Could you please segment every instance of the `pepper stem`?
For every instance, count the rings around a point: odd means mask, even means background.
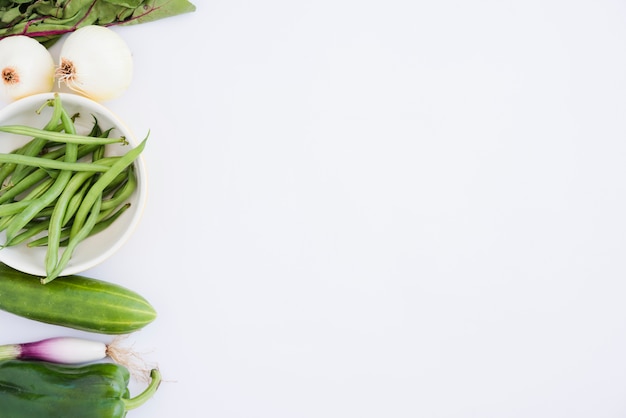
[[[157,390],[161,382],[162,378],[160,373],[158,369],[152,369],[150,375],[151,381],[147,388],[141,393],[135,397],[128,399],[123,399],[126,411],[134,409],[143,405],[146,401],[152,397]]]

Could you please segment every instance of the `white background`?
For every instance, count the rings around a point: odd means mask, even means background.
[[[141,226],[118,254],[84,275],[120,283],[144,295],[160,312],[157,321],[126,340],[159,366],[166,380],[154,398],[128,417],[301,418],[517,418],[614,418],[626,416],[626,56],[626,2],[617,0],[443,1],[230,1],[196,1],[197,12],[142,25],[115,29],[128,41],[135,58],[135,80],[124,96],[107,103],[139,136],[151,131],[144,157],[149,170],[150,195]],[[87,335],[2,314],[3,343],[60,335]]]

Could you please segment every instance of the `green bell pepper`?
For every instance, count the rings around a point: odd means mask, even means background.
[[[0,416],[7,418],[51,418],[55,417],[106,418],[124,418],[128,411],[142,405],[155,393],[161,381],[161,375],[157,369],[151,370],[151,381],[145,391],[131,399],[128,387],[129,372],[126,367],[112,363],[95,363],[82,366],[69,366],[37,361],[8,360],[0,362]]]

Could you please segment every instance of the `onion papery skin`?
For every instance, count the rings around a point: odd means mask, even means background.
[[[14,35],[0,40],[0,71],[2,75],[2,85],[0,89],[0,95],[3,101],[11,102],[31,95],[50,92],[54,88],[55,68],[53,57],[45,47],[35,39],[22,35]],[[13,82],[4,78],[6,74],[14,74]]]
[[[60,83],[64,83],[68,88],[78,94],[99,102],[111,100],[120,96],[128,89],[131,83],[133,74],[133,60],[131,51],[124,39],[111,29],[101,26],[91,25],[80,28],[68,35],[61,48],[56,74]]]

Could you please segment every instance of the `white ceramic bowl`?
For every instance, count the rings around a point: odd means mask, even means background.
[[[145,164],[141,155],[135,162],[138,186],[130,199],[131,206],[108,228],[82,241],[77,247],[70,261],[61,275],[77,274],[92,268],[111,256],[120,249],[134,231],[141,218],[147,197],[147,182]],[[76,121],[77,133],[86,134],[92,129],[94,115],[103,129],[115,127],[110,136],[125,136],[131,146],[136,146],[139,142],[130,129],[113,113],[102,105],[84,97],[68,93],[59,93],[64,107],[71,116],[79,112],[80,116]],[[46,106],[40,114],[36,112],[45,102],[53,97],[53,93],[45,93],[27,97],[11,103],[0,110],[0,125],[19,124],[42,128],[48,121],[53,108]],[[23,272],[39,276],[45,276],[45,260],[46,247],[31,248],[23,244],[0,249],[0,261]],[[28,141],[28,137],[0,133],[0,153],[7,153]],[[106,155],[121,155],[127,152],[130,146],[117,145],[107,145]],[[5,234],[3,231],[0,235],[0,245],[5,242]]]

